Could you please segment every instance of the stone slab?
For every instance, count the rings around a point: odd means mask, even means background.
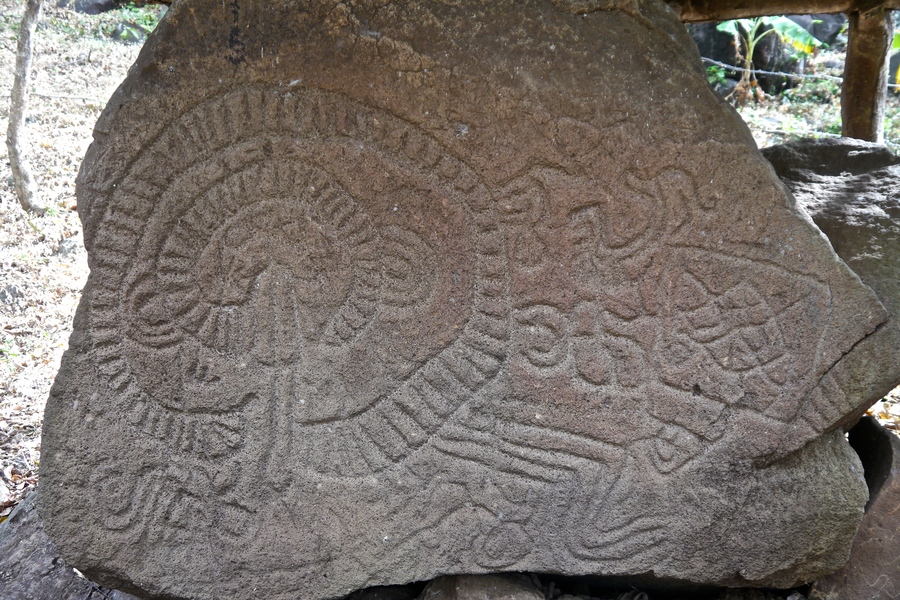
[[[544,594],[526,575],[457,575],[439,577],[429,583],[420,596],[418,600],[544,600]]]
[[[102,583],[140,587],[148,597],[331,599],[365,587],[427,580],[440,574],[528,571],[721,585],[792,586],[837,568],[846,557],[867,496],[860,465],[838,426],[864,402],[835,388],[832,366],[885,320],[883,305],[842,262],[774,176],[737,114],[709,91],[699,58],[683,27],[664,4],[654,1],[252,2],[193,0],[174,4],[100,118],[77,185],[91,273],[44,420],[40,505],[45,524],[66,560]]]

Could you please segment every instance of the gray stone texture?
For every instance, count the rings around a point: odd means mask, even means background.
[[[656,1],[258,2],[195,0],[174,4],[102,115],[77,185],[91,270],[70,343],[45,413],[40,505],[43,521],[66,559],[99,582],[166,598],[336,598],[365,587],[427,580],[442,574],[530,571],[728,585],[791,586],[835,569],[845,560],[867,496],[859,462],[838,427],[866,401],[844,393],[832,367],[885,321],[884,309],[785,192],[736,113],[712,95],[691,38],[666,6]]]
[[[851,431],[851,441],[860,451],[860,455],[869,454],[866,464],[866,478],[872,490],[872,496],[866,507],[866,512],[853,543],[848,563],[838,571],[815,582],[810,593],[810,600],[895,600],[900,597],[900,437],[882,427],[872,417],[865,417],[859,425]]]
[[[882,398],[900,383],[900,158],[881,145],[848,138],[825,140],[806,140],[764,149],[763,153],[800,204],[828,238],[837,253],[846,263],[877,295],[887,310],[889,317],[874,334],[861,341],[830,371],[829,380],[822,381],[839,395],[860,400],[858,409],[847,414],[843,423],[852,425],[868,406]]]
[[[36,492],[32,492],[16,507],[6,520],[0,523],[0,596],[5,600],[89,600],[93,598],[103,598],[107,600],[137,600],[134,596],[115,590],[104,589],[81,576],[61,559],[54,545],[45,532],[35,507]]]

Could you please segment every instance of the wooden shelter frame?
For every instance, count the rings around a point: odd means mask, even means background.
[[[888,68],[888,54],[893,37],[893,21],[891,11],[900,9],[900,0],[696,0],[669,0],[668,4],[684,23],[690,23],[776,15],[845,13],[849,22],[848,41],[841,95],[842,136],[883,143],[884,139],[884,114],[887,95]]]

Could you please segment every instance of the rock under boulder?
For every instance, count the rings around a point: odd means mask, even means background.
[[[811,588],[810,600],[893,600],[900,596],[900,437],[882,427],[872,417],[865,417],[850,433],[850,441],[863,459],[872,496],[867,505],[865,515],[853,543],[849,562],[835,573],[819,579]]]
[[[18,505],[4,522],[0,523],[0,589],[4,600],[84,600],[95,596],[111,600],[137,600],[135,597],[115,590],[104,589],[81,576],[61,559],[52,542],[43,530],[42,523],[35,508],[36,493],[32,492]]]
[[[843,393],[832,367],[885,321],[884,309],[797,208],[760,154],[740,117],[711,93],[694,47],[682,25],[662,2],[530,1],[233,3],[198,0],[175,4],[150,39],[99,121],[77,185],[91,272],[44,420],[40,504],[43,520],[65,559],[102,584],[168,598],[337,598],[360,588],[427,580],[441,574],[531,571],[698,584],[792,586],[833,570],[845,560],[867,496],[859,462],[838,427],[866,401]]]
[[[346,600],[417,600],[421,594],[415,591],[412,585],[404,586],[378,586],[357,591],[350,595]]]
[[[457,575],[439,577],[429,583],[418,600],[544,600],[544,594],[526,575]]]

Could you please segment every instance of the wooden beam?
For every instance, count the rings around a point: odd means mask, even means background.
[[[893,26],[891,12],[880,7],[868,11],[848,13],[849,26],[847,51],[841,97],[842,136],[880,143],[884,141],[884,115],[887,87],[887,58],[893,35]]]
[[[868,0],[736,0],[732,1],[714,0],[667,0],[668,4],[683,22],[720,21],[741,18],[750,18],[762,16],[793,14],[850,13],[877,7],[884,9],[900,10],[900,0],[887,0],[872,2]]]

